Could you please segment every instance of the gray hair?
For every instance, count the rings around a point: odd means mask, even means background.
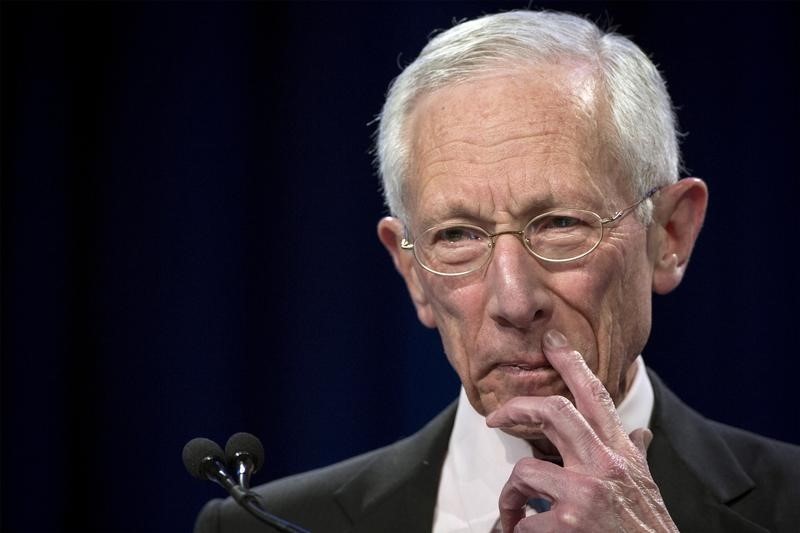
[[[411,164],[411,142],[408,131],[408,120],[418,99],[423,95],[441,87],[474,79],[494,70],[551,63],[565,57],[586,61],[596,66],[605,92],[610,115],[604,132],[615,159],[629,179],[634,193],[640,198],[654,188],[677,181],[680,160],[675,117],[664,79],[645,53],[626,37],[611,32],[605,33],[592,22],[572,14],[538,11],[512,11],[483,17],[461,23],[431,39],[418,56],[392,83],[380,116],[376,147],[376,162],[382,181],[384,198],[390,213],[408,223],[405,183]],[[651,203],[645,201],[640,216],[649,220]]]

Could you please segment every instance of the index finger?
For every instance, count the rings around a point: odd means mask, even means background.
[[[561,377],[573,396],[576,408],[581,413],[603,442],[610,444],[624,443],[628,439],[617,414],[613,400],[604,385],[587,365],[582,355],[570,346],[565,336],[556,330],[548,330],[543,337],[543,352],[548,361]]]

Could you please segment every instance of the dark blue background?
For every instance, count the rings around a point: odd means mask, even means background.
[[[369,154],[373,120],[390,80],[420,50],[432,30],[481,13],[526,6],[527,2],[204,4],[170,3],[2,3],[2,312],[2,531],[187,531],[204,500],[221,494],[215,486],[193,481],[183,469],[179,455],[186,440],[201,434],[223,442],[234,431],[249,430],[263,438],[268,460],[258,482],[325,464],[406,436],[456,396],[458,384],[442,355],[436,334],[419,326],[402,284],[374,233],[383,210]],[[687,167],[711,186],[708,218],[686,280],[676,293],[656,300],[654,329],[645,358],[685,400],[710,417],[800,444],[798,417],[797,236],[799,85],[798,7],[789,3],[596,3],[546,2],[533,4],[582,12],[633,37],[662,67],[679,110]]]

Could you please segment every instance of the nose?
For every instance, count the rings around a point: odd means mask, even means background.
[[[489,294],[487,310],[491,318],[501,326],[519,329],[527,329],[548,316],[551,310],[551,297],[543,282],[543,277],[546,273],[545,269],[523,244],[521,232],[501,232],[494,237],[493,255],[486,272],[486,281]]]

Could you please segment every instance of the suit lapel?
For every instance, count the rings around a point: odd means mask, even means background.
[[[734,500],[745,497],[756,485],[742,468],[737,459],[711,424],[679,400],[651,370],[650,377],[654,389],[655,404],[651,425],[654,437],[648,452],[648,461],[652,475],[658,486],[670,514],[681,532],[765,532],[766,530],[744,518],[727,506]]]
[[[457,401],[453,403],[415,435],[391,446],[386,453],[380,453],[372,463],[339,488],[335,494],[336,500],[353,522],[351,533],[372,532],[398,533],[427,532],[431,531],[440,476],[455,415]]]

